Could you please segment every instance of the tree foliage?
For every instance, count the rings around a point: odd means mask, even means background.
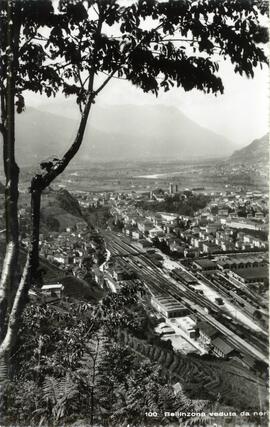
[[[171,386],[158,365],[152,366],[148,360],[144,360],[117,339],[117,334],[110,333],[113,327],[115,331],[120,327],[132,331],[133,327],[130,314],[137,299],[135,289],[126,287],[120,293],[119,297],[121,302],[117,305],[114,295],[110,294],[106,297],[105,303],[94,308],[89,304],[72,301],[61,302],[57,306],[40,304],[28,305],[23,316],[20,337],[15,355],[16,362],[12,380],[3,384],[1,400],[4,424],[37,425],[69,425],[76,421],[81,420],[82,425],[109,425],[116,426],[146,422],[145,413],[153,409],[157,411],[195,409],[196,403],[189,399],[182,392],[175,396]],[[122,319],[111,325],[111,319],[115,317],[117,311]],[[96,316],[100,309],[103,316]]]
[[[195,212],[206,207],[209,202],[210,202],[211,198],[202,194],[191,194],[187,197],[182,197],[184,196],[180,194],[176,194],[172,196],[165,196],[165,200],[160,202],[156,201],[152,202],[143,201],[137,202],[137,206],[143,209],[162,212],[162,211],[167,212],[176,213],[182,215],[193,216]]]

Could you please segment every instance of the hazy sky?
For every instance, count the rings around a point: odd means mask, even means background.
[[[101,103],[113,104],[117,103],[126,104],[130,103],[139,104],[161,104],[172,105],[177,107],[189,117],[198,123],[210,129],[227,137],[240,145],[246,144],[256,137],[260,137],[267,132],[268,126],[268,70],[266,67],[262,70],[258,69],[253,80],[234,74],[232,67],[229,63],[223,63],[221,67],[221,74],[223,78],[225,89],[224,94],[215,96],[201,93],[197,90],[186,92],[182,89],[176,88],[167,93],[161,92],[158,98],[150,94],[146,94],[126,82],[114,80],[110,87],[107,88],[100,99]]]
[[[232,140],[236,145],[241,146],[248,144],[254,139],[262,136],[267,132],[269,123],[268,96],[268,68],[256,68],[254,79],[248,79],[239,75],[235,75],[233,68],[229,61],[225,62],[220,62],[220,74],[223,79],[225,90],[224,94],[215,96],[202,93],[196,90],[186,92],[180,88],[175,88],[166,93],[160,92],[158,99],[152,94],[146,94],[126,81],[113,79],[100,95],[97,101],[100,105],[129,104],[133,104],[142,105],[146,104],[157,105],[171,105],[177,107],[185,114],[199,124],[208,128]],[[27,105],[42,108],[42,104],[50,102],[60,103],[67,102],[63,96],[59,96],[54,100],[30,94],[27,101]],[[75,102],[73,108],[77,108]],[[58,113],[61,114],[61,108]]]

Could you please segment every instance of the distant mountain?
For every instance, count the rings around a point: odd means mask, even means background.
[[[234,152],[230,159],[232,161],[235,163],[249,163],[253,164],[260,163],[268,163],[269,159],[269,134],[265,134],[262,138],[256,139],[251,143],[247,146],[241,149]]]
[[[124,160],[174,159],[185,160],[190,159],[229,156],[233,151],[234,147],[231,141],[199,125],[187,117],[178,108],[163,106],[136,106],[132,105],[103,107],[95,105],[86,132],[83,144],[75,160],[93,161]],[[42,106],[43,112],[39,109],[29,108],[24,113],[17,116],[17,157],[21,165],[31,165],[52,156],[61,156],[74,139],[79,120],[68,101],[66,105],[54,105]]]

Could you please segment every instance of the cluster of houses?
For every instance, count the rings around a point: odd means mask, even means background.
[[[79,278],[83,278],[91,269],[92,265],[96,262],[96,254],[98,243],[91,238],[87,237],[89,232],[86,223],[83,221],[78,221],[73,227],[67,227],[65,231],[61,232],[52,232],[40,235],[40,256],[65,271]],[[29,243],[29,239],[25,238],[22,239],[22,243],[26,248]]]
[[[85,192],[79,191],[77,192],[73,192],[73,194],[76,198],[78,200],[79,204],[82,208],[96,208],[117,203],[118,204],[123,202],[123,204],[131,200],[140,200],[145,198],[149,199],[149,192],[135,192],[135,191],[120,193],[122,192],[111,192],[107,191],[101,192]]]
[[[268,226],[267,203],[267,196],[255,191],[242,194],[214,195],[207,207],[191,217],[173,213],[144,211],[132,203],[116,203],[111,206],[111,213],[115,221],[121,221],[123,226],[122,232],[132,239],[137,241],[137,245],[146,248],[158,241],[166,245],[169,251],[181,257],[193,258],[195,267],[200,270],[223,270],[228,271],[231,277],[246,285],[257,284],[268,285],[268,265],[267,254],[268,244],[266,230]],[[252,209],[254,216],[250,218],[237,216],[244,205],[247,212]],[[211,259],[201,259],[210,255]]]
[[[199,212],[193,217],[164,212],[151,212],[136,208],[130,201],[114,203],[111,208],[111,212],[116,222],[123,221],[123,233],[132,238],[139,241],[146,238],[150,240],[156,239],[167,244],[170,251],[185,257],[197,257],[202,254],[211,255],[224,252],[257,251],[268,250],[268,242],[266,236],[268,229],[267,198],[257,192],[243,196],[236,197],[235,194],[231,195],[214,197],[207,207]],[[244,205],[246,217],[240,216]],[[248,213],[251,209],[254,214]]]

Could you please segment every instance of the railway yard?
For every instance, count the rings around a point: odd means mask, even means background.
[[[261,322],[254,314],[259,312],[266,316],[268,311],[265,302],[240,283],[227,276],[226,272],[216,271],[206,274],[184,266],[181,262],[173,263],[178,268],[166,269],[161,261],[157,262],[153,255],[154,251],[143,250],[122,234],[107,230],[102,232],[109,255],[109,263],[117,261],[117,265],[125,271],[129,270],[142,282],[152,298],[172,298],[187,310],[190,316],[194,316],[198,322],[203,322],[217,330],[223,340],[243,358],[247,357],[253,360],[268,363],[268,334]],[[167,319],[167,324],[172,326],[171,319]],[[194,344],[194,339],[189,341]],[[183,333],[184,339],[188,339]]]

